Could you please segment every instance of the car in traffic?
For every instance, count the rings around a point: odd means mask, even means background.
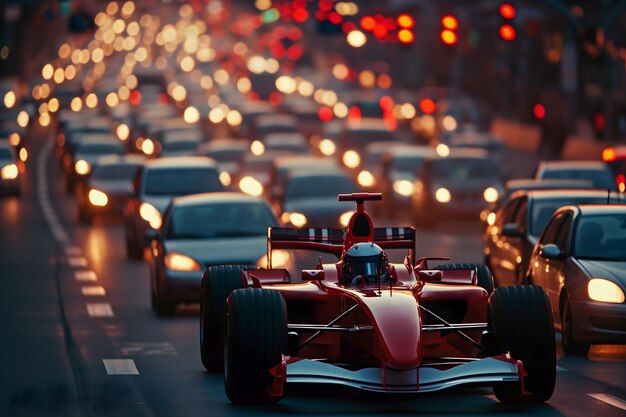
[[[140,259],[143,255],[143,249],[148,247],[162,225],[163,213],[173,197],[194,194],[223,191],[224,187],[219,179],[219,172],[215,161],[207,157],[195,156],[175,157],[161,158],[148,161],[137,171],[132,184],[132,194],[124,209],[126,250],[129,258]]]
[[[124,209],[131,194],[131,185],[137,171],[145,161],[144,156],[127,154],[128,155],[112,155],[99,157],[92,163],[92,168],[85,181],[77,184],[76,195],[79,221],[84,224],[90,223],[95,216],[106,215],[122,216]]]
[[[200,283],[203,271],[210,266],[228,263],[246,266],[250,268],[262,267],[266,266],[267,229],[278,225],[278,220],[264,197],[255,197],[241,193],[221,192],[198,194],[174,198],[165,212],[163,219],[163,225],[158,236],[152,243],[150,267],[151,273],[151,297],[153,309],[160,315],[172,315],[177,304],[186,303],[196,303],[200,301]],[[295,259],[292,253],[285,251],[280,251],[274,260],[274,267],[292,270]]]
[[[486,228],[483,237],[485,244],[484,252],[485,258],[484,262],[492,271],[496,285],[501,286],[520,284],[528,268],[530,255],[547,223],[555,211],[562,206],[577,204],[603,204],[609,201],[620,202],[625,201],[615,194],[609,197],[608,192],[601,190],[543,190],[525,191],[521,190],[513,194],[508,202],[497,212],[494,224]]]
[[[231,264],[210,266],[203,275],[200,321],[200,352],[203,365],[211,372],[223,371],[225,392],[231,403],[245,405],[274,404],[295,388],[324,387],[350,389],[368,396],[379,395],[395,398],[437,392],[455,387],[478,386],[493,387],[496,398],[503,403],[543,403],[552,396],[556,378],[556,343],[549,299],[539,286],[521,286],[486,290],[490,275],[478,274],[477,264],[446,264],[451,268],[429,269],[427,256],[413,262],[416,243],[415,230],[411,227],[375,227],[364,207],[364,201],[381,199],[381,193],[357,193],[336,196],[339,201],[357,201],[346,228],[271,228],[268,232],[268,268],[250,269]],[[286,249],[319,251],[337,256],[337,263],[314,263],[311,269],[303,269],[299,280],[283,269],[273,267],[273,251]],[[408,251],[404,263],[389,263],[385,250],[393,248]]]
[[[609,166],[615,177],[617,187],[620,192],[626,192],[626,146],[617,146],[613,147],[608,147],[602,150],[602,160]]]
[[[71,152],[66,155],[69,166],[69,170],[66,174],[66,193],[73,193],[77,184],[84,182],[91,171],[92,165],[99,157],[107,155],[122,155],[126,153],[126,148],[123,143],[110,134],[98,135],[86,135],[80,140],[74,144]]]
[[[235,178],[240,166],[241,160],[245,154],[249,151],[250,147],[249,141],[236,138],[216,138],[200,144],[196,150],[197,155],[210,157],[215,160],[220,171],[220,178],[225,186],[231,186],[233,178]]]
[[[414,184],[412,199],[412,213],[416,223],[424,227],[432,227],[438,222],[445,219],[478,219],[481,211],[489,204],[496,203],[499,199],[503,190],[503,182],[499,165],[488,156],[484,151],[475,149],[452,149],[447,156],[436,155],[425,160]]]
[[[21,191],[19,165],[19,161],[14,149],[8,141],[4,140],[0,140],[0,194],[7,194],[20,195]]]
[[[534,178],[539,179],[573,179],[588,180],[592,182],[595,188],[616,191],[618,190],[613,173],[607,164],[601,161],[540,161],[535,170]]]
[[[563,350],[566,354],[587,355],[591,344],[626,344],[626,306],[625,302],[626,280],[626,205],[578,205],[561,208],[552,216],[532,253],[525,281],[543,287],[551,300],[555,324],[561,329]]]

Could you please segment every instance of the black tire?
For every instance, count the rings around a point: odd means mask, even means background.
[[[255,266],[237,265],[218,265],[207,268],[203,275],[201,283],[200,322],[200,346],[201,358],[203,365],[209,372],[223,372],[224,356],[224,338],[226,319],[226,301],[232,291],[245,287],[241,274],[241,270],[253,268]]]
[[[492,274],[490,270],[487,265],[478,263],[449,263],[436,266],[434,269],[444,270],[449,269],[477,269],[477,285],[483,288],[490,294],[494,291],[494,279]]]
[[[510,352],[514,359],[521,360],[527,375],[524,379],[524,388],[527,393],[522,393],[522,387],[520,383],[510,383],[494,385],[494,392],[499,401],[503,403],[533,404],[542,403],[548,400],[553,394],[556,378],[556,345],[553,318],[549,299],[542,287],[531,285],[527,286],[509,286],[496,289],[489,299],[490,317],[494,335],[494,342],[493,351],[500,353]]]
[[[158,288],[158,282],[156,292],[152,295],[152,304],[154,309],[158,316],[162,317],[166,317],[173,316],[175,312],[176,304],[166,300],[162,297]]]
[[[284,299],[278,291],[258,288],[237,289],[227,299],[227,325],[225,351],[225,390],[230,401],[235,404],[272,404],[280,401],[281,396],[271,396],[268,390],[275,380],[268,371],[279,364],[286,349],[287,329],[287,314]]]
[[[562,331],[562,347],[565,354],[576,356],[586,356],[588,353],[590,348],[590,344],[573,341],[573,328],[571,308],[569,300],[566,296],[560,311]]]

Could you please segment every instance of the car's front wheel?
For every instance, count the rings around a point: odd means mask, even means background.
[[[281,294],[274,290],[253,288],[235,290],[227,299],[227,318],[225,352],[225,388],[228,398],[235,404],[274,404],[282,398],[277,392],[269,393],[275,380],[269,371],[281,364],[283,354],[286,350],[287,328],[287,316],[285,302]]]
[[[541,403],[547,401],[553,394],[556,378],[556,347],[554,326],[550,302],[546,293],[541,287],[533,285],[525,286],[509,286],[495,289],[489,300],[490,320],[495,336],[495,342],[494,351],[498,353],[510,353],[513,359],[521,360],[527,377],[520,376],[524,383],[502,383],[494,386],[494,392],[499,401],[505,403]]]
[[[565,354],[579,356],[586,356],[590,350],[590,345],[586,343],[577,342],[573,340],[573,323],[570,303],[568,298],[566,297],[561,308],[562,343],[563,350]]]

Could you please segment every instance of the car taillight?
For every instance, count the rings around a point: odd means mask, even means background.
[[[623,193],[624,192],[626,191],[626,176],[623,174],[618,174],[616,178],[616,182],[618,187],[618,190]]]

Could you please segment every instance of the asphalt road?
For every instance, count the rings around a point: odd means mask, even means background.
[[[224,394],[222,376],[205,373],[199,355],[197,306],[180,309],[175,317],[166,319],[156,317],[149,305],[148,267],[146,262],[126,260],[122,222],[105,218],[88,227],[78,225],[74,200],[64,194],[58,166],[50,154],[52,136],[50,132],[37,127],[31,138],[31,155],[24,180],[25,189],[21,198],[7,197],[0,200],[0,416],[161,416],[165,417],[273,415],[350,415],[377,416],[418,414],[422,416],[471,415],[604,416],[626,416],[626,346],[593,346],[589,358],[564,357],[559,350],[557,386],[554,396],[545,406],[501,406],[487,389],[470,389],[403,401],[376,400],[334,392],[314,390],[287,397],[274,407],[236,407],[231,405]],[[480,261],[483,255],[478,224],[459,223],[444,225],[433,231],[419,233],[418,255],[450,255],[453,261]]]

